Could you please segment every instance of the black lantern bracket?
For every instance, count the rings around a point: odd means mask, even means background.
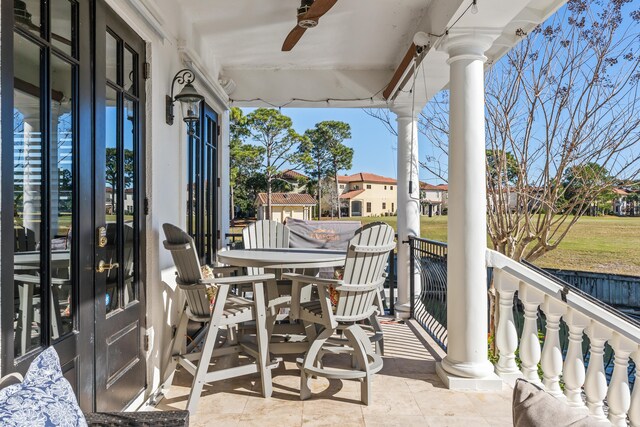
[[[188,86],[192,86],[192,84],[195,80],[195,76],[193,72],[189,69],[183,69],[178,71],[174,77],[171,86],[171,90],[170,95],[166,95],[166,123],[169,125],[173,125],[175,116],[174,109],[174,105],[177,100],[179,100],[180,94],[174,97],[174,92],[176,83],[180,85]]]

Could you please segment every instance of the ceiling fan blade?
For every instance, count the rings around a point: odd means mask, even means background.
[[[296,25],[291,31],[286,38],[282,46],[282,51],[291,51],[292,49],[298,42],[304,33],[305,33],[306,29]]]
[[[337,2],[337,0],[315,0],[307,12],[303,16],[299,16],[298,23],[301,19],[308,20],[314,20],[316,21],[330,10]],[[297,25],[288,35],[285,40],[282,47],[282,51],[290,51],[298,42],[306,30],[307,29]]]
[[[304,17],[304,19],[318,19],[329,11],[337,2],[337,0],[315,0]]]

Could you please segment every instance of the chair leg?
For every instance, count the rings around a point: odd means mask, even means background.
[[[195,413],[202,390],[205,383],[212,355],[217,339],[219,328],[219,323],[223,313],[227,298],[228,290],[228,286],[223,286],[219,288],[218,293],[211,316],[211,320],[205,337],[203,343],[202,350],[193,380],[187,404],[187,409],[191,414]]]
[[[272,376],[271,369],[267,367],[270,363],[269,348],[269,336],[266,323],[267,319],[266,312],[266,306],[264,298],[264,291],[262,283],[254,283],[253,289],[255,297],[256,336],[258,348],[259,358],[256,362],[258,364],[261,378],[262,395],[266,398],[271,397],[272,393]]]
[[[379,356],[384,356],[384,339],[381,325],[377,316],[374,314],[368,319],[373,328],[375,335],[381,334],[382,338],[379,340],[375,341],[376,354],[381,355]]]
[[[306,336],[309,343],[313,342],[317,336],[317,332],[314,323],[311,323],[306,321],[302,321]]]
[[[191,414],[195,413],[202,390],[205,383],[211,358],[217,337],[219,328],[217,324],[210,324],[203,346],[202,352],[198,364],[193,380],[186,408]]]
[[[239,332],[237,326],[233,325],[229,325],[227,329],[227,339],[229,344],[232,345],[236,345],[238,342],[239,337],[238,339]]]
[[[161,372],[163,376],[163,382],[170,386],[172,381],[173,375],[177,365],[177,356],[184,353],[185,347],[187,324],[188,326],[188,318],[185,311],[183,311],[174,336],[171,341],[171,344],[169,348],[169,352],[166,356],[166,362]]]
[[[316,367],[319,362],[321,365],[321,360],[318,360],[320,353],[325,342],[332,336],[334,331],[331,329],[324,329],[316,339],[311,344],[304,358],[301,370],[300,399],[303,400],[310,398],[311,394],[309,383],[310,378],[305,369]]]
[[[367,373],[361,381],[361,400],[363,404],[368,405],[371,399],[371,375],[369,366],[370,360],[368,355],[372,353],[370,340],[364,331],[357,325],[350,326],[344,331],[353,348],[355,357],[359,366],[358,369]]]

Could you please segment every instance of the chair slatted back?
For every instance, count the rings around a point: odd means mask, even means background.
[[[344,268],[343,279],[345,285],[377,285],[379,288],[363,291],[341,291],[336,311],[336,317],[340,317],[358,320],[370,312],[371,308],[375,303],[376,297],[385,280],[384,274],[390,252],[395,246],[393,228],[384,223],[376,222],[367,225],[360,229],[350,241]]]
[[[206,288],[198,282],[203,278],[198,254],[195,245],[194,239],[181,229],[171,224],[165,223],[163,227],[166,239],[164,243],[165,248],[171,252],[177,271],[179,283],[179,287],[184,290],[189,310],[192,315],[196,317],[208,317],[210,314],[210,301],[206,294]]]
[[[285,248],[289,248],[290,233],[288,228],[281,223],[269,220],[259,220],[249,225],[243,229],[243,241],[245,249]],[[264,269],[258,268],[248,267],[246,272],[250,275],[264,274]]]

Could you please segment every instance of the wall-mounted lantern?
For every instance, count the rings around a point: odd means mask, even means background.
[[[171,87],[171,95],[166,97],[166,123],[171,126],[174,121],[174,103],[179,100],[183,114],[183,119],[187,125],[189,130],[189,135],[193,134],[195,122],[199,121],[200,108],[200,104],[205,98],[195,90],[192,84],[195,79],[194,73],[188,69],[183,69],[178,72],[173,79]],[[181,91],[174,96],[174,91],[176,83],[184,85]]]

